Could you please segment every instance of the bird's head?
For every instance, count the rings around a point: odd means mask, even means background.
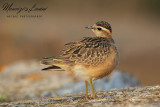
[[[102,37],[111,37],[112,30],[111,26],[108,22],[102,21],[98,21],[97,23],[92,26],[85,27],[88,29],[90,29],[97,35],[95,36]]]

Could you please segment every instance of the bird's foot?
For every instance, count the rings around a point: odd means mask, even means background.
[[[87,97],[86,95],[86,100],[93,100],[98,98],[95,96],[88,95]]]

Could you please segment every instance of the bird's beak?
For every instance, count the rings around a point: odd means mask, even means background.
[[[86,26],[88,27],[84,27],[87,29],[95,29],[91,26]]]

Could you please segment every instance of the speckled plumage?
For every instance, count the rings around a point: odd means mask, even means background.
[[[72,42],[65,44],[66,48],[66,49],[62,51],[64,53],[61,55],[56,57],[44,58],[42,61],[42,63],[47,65],[51,65],[55,63],[55,66],[57,61],[59,63],[70,64],[69,67],[73,67],[76,63],[82,64],[88,66],[95,66],[103,63],[111,53],[110,50],[111,46],[114,44],[114,40],[112,38],[108,39],[107,39],[103,37],[84,37],[82,40],[74,42]],[[55,68],[57,68],[56,66]]]
[[[99,64],[103,62],[106,58],[109,53],[109,49],[111,45],[110,42],[111,44],[110,40],[108,40],[102,37],[85,37],[85,38],[78,42],[73,42],[66,45],[67,46],[69,47],[64,51],[64,53],[58,58],[67,58],[71,60],[72,61],[79,62],[77,63],[82,63],[88,65],[94,66]]]
[[[109,75],[116,66],[117,66],[119,57],[118,50],[114,41],[111,36],[111,31],[112,33],[111,25],[107,22],[103,21],[99,21],[94,25],[87,28],[92,30],[96,35],[96,37],[84,37],[84,38],[80,40],[75,42],[71,42],[66,44],[65,45],[66,48],[62,51],[62,54],[56,57],[44,58],[41,62],[41,64],[50,65],[49,68],[44,68],[44,70],[52,68],[53,69],[62,69],[64,70],[73,72],[75,75],[85,80],[85,84],[86,84],[86,80],[90,79],[89,80],[90,85],[92,85],[92,79],[98,79],[103,77]],[[93,87],[91,87],[93,96],[95,98]],[[88,97],[88,95],[85,96]]]

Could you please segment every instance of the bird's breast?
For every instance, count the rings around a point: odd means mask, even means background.
[[[109,55],[108,56],[105,61],[98,65],[94,66],[90,65],[90,66],[81,65],[81,64],[75,66],[73,70],[75,75],[84,80],[88,80],[89,77],[92,77],[94,79],[98,79],[103,77],[109,75],[116,66],[117,64],[118,59],[117,58],[117,54],[115,53],[113,53]]]
[[[119,57],[117,48],[113,45],[112,44],[109,50],[109,53],[107,54],[105,58],[102,62],[98,63],[98,65],[86,65],[82,63],[78,63],[74,66],[73,70],[76,76],[77,76],[83,79],[84,80],[89,79],[87,78],[92,77],[94,79],[98,79],[103,77],[109,75],[116,66],[117,66]]]

